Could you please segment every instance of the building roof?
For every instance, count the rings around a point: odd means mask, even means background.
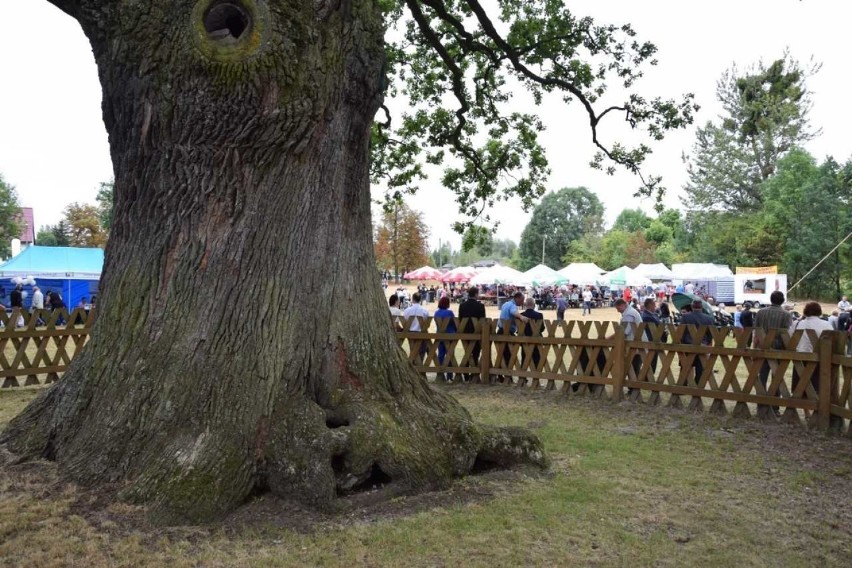
[[[24,244],[32,244],[35,240],[35,230],[33,210],[31,207],[23,207],[21,210],[21,216],[23,223],[20,239]]]

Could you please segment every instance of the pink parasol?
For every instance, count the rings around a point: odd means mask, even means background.
[[[424,266],[413,271],[408,272],[403,275],[403,278],[409,280],[438,280],[443,274],[438,270],[429,266]]]
[[[439,281],[446,283],[454,283],[467,282],[477,274],[479,271],[472,267],[467,266],[465,267],[458,267],[448,272],[441,277]]]

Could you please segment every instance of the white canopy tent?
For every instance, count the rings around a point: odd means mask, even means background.
[[[593,263],[572,263],[556,272],[568,279],[571,284],[584,285],[597,285],[603,282],[601,276],[605,271]]]
[[[607,272],[594,263],[580,263],[574,262],[559,270],[558,272],[563,273],[563,271],[594,272],[598,274],[602,274]]]
[[[544,264],[540,264],[523,273],[524,280],[522,284],[526,286],[543,286],[560,285],[568,282],[568,278]]]
[[[674,272],[661,263],[653,264],[643,264],[638,265],[633,269],[635,273],[650,279],[653,280],[670,280],[674,279]]]
[[[674,279],[685,281],[689,280],[706,281],[713,281],[721,279],[733,279],[733,273],[729,267],[725,265],[706,263],[683,263],[672,265],[672,271],[674,275]]]
[[[651,284],[651,280],[648,278],[636,273],[634,270],[626,266],[622,266],[605,274],[601,277],[603,281],[607,282],[611,285],[618,286],[647,286]]]
[[[470,285],[505,284],[513,284],[522,285],[525,278],[523,273],[507,266],[496,265],[482,271],[470,280]]]

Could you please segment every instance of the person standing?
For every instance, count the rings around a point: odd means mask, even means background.
[[[455,333],[457,330],[455,319],[455,315],[450,308],[450,299],[446,296],[442,296],[438,303],[438,307],[434,315],[438,331],[440,333]],[[438,360],[440,365],[443,365],[448,351],[446,341],[439,341],[438,348]],[[452,382],[453,378],[453,373],[437,373],[437,379],[448,382]],[[441,330],[442,323],[438,323],[438,319],[447,320],[446,327],[443,332]]]
[[[36,310],[44,309],[44,296],[39,287],[34,285],[33,289],[32,308]]]
[[[620,298],[615,301],[614,306],[621,316],[620,324],[623,329],[626,342],[631,342],[636,340],[636,329],[638,325],[642,320],[641,314],[628,302],[624,298]],[[631,357],[631,365],[635,375],[638,377],[641,367],[641,357],[637,354]],[[601,363],[604,362],[599,354],[598,361],[598,365],[602,368]],[[628,388],[628,395],[632,392],[633,388]],[[613,334],[606,339],[612,339],[616,336]]]
[[[758,311],[754,320],[754,326],[756,330],[761,330],[765,334],[772,330],[788,330],[792,323],[792,314],[783,308],[785,298],[783,293],[776,290],[770,296],[771,305]],[[753,347],[757,349],[770,350],[779,350],[784,349],[783,339],[777,334],[771,345],[767,345],[764,337],[756,332],[753,339]],[[769,362],[764,360],[759,373],[759,380],[765,390],[771,369]],[[758,405],[758,411],[765,411],[768,405]],[[773,412],[778,413],[777,407],[773,407]]]
[[[520,320],[523,324],[527,322],[528,318],[522,315],[518,309],[523,304],[524,298],[523,293],[518,291],[513,294],[512,298],[504,303],[500,311],[500,318],[498,322],[497,329],[498,335],[503,333],[504,326],[509,324],[509,334],[513,336],[517,334],[517,327],[516,320]],[[503,353],[504,368],[508,371],[511,358],[511,352],[508,344],[504,344]]]
[[[586,287],[583,292],[582,296],[583,302],[583,310],[582,315],[591,315],[592,307],[592,294],[590,288]]]
[[[680,321],[681,325],[710,326],[715,326],[715,321],[713,317],[703,311],[703,303],[699,298],[692,302],[691,311],[683,314]],[[712,339],[709,329],[701,338],[692,338],[687,328],[682,337],[682,342],[685,344],[701,345],[710,346]],[[692,365],[695,371],[694,380],[695,386],[699,385],[704,368],[700,353],[696,353]]]
[[[639,324],[642,320],[641,316],[638,311],[634,308],[623,298],[615,300],[614,306],[621,316],[620,323],[624,329],[626,341],[635,341],[635,324]]]
[[[557,294],[556,305],[556,317],[557,321],[564,321],[565,317],[565,313],[567,309],[567,304],[561,292]]]
[[[478,288],[472,285],[467,292],[467,298],[459,307],[459,318],[469,318],[465,324],[463,333],[476,333],[476,328],[473,319],[481,320],[486,317],[486,313],[484,304],[478,300]],[[479,366],[481,350],[481,341],[476,341],[473,346],[471,354],[471,366]],[[467,374],[464,378],[465,382],[473,379],[473,374]],[[482,325],[489,325],[489,322],[482,322]]]
[[[527,337],[543,337],[543,314],[535,310],[535,303],[533,298],[526,298],[524,305],[525,309],[522,313],[528,320],[524,329],[524,335]],[[535,370],[537,369],[540,359],[540,348],[537,346],[532,346],[532,359]],[[526,360],[530,349],[529,347],[524,347],[523,359]],[[536,325],[532,322],[540,322],[538,325],[538,331],[535,330]]]
[[[789,327],[788,331],[792,337],[797,330],[814,330],[818,338],[824,331],[834,331],[830,322],[821,319],[822,312],[820,304],[816,302],[808,302],[803,309],[803,317]],[[796,352],[807,353],[813,353],[815,348],[806,331],[804,332],[796,347]],[[811,376],[811,383],[815,391],[819,393],[819,385],[820,367],[818,362]],[[794,364],[793,368],[792,387],[793,393],[797,390],[800,378]],[[802,398],[807,398],[803,392]]]
[[[392,320],[392,326],[395,331],[402,331],[403,328],[400,322],[400,316],[403,316],[403,311],[399,307],[399,298],[397,294],[392,294],[388,300],[389,306],[389,310]]]
[[[12,310],[16,307],[21,308],[21,312],[23,309],[23,300],[22,285],[18,283],[13,290],[10,295],[10,303]]]
[[[738,304],[735,306],[734,319],[734,327],[738,329],[743,329],[743,326],[741,322],[742,311],[743,309],[742,305]]]
[[[740,323],[742,328],[747,329],[754,327],[754,313],[752,310],[752,306],[751,302],[746,301],[743,305],[743,310],[740,316]]]
[[[840,302],[838,304],[838,309],[842,311],[849,311],[852,307],[852,303],[850,303],[847,296],[843,295]]]
[[[23,327],[25,324],[23,316],[23,298],[22,285],[18,283],[10,295],[10,304],[14,313],[14,308],[19,308],[19,314],[16,323],[16,327]]]
[[[420,292],[415,292],[412,296],[412,304],[403,313],[403,317],[407,319],[412,317],[409,330],[413,332],[421,332],[421,322],[419,318],[429,318],[429,312],[421,304],[421,296]],[[418,360],[421,364],[428,349],[428,340],[419,340],[419,347]]]
[[[662,323],[667,324],[672,323],[671,312],[669,306],[667,302],[661,302],[659,309],[659,316]]]
[[[65,310],[66,306],[64,302],[59,293],[51,290],[48,294],[48,301],[50,305],[51,312],[54,312],[58,310]],[[65,325],[65,321],[61,312],[56,318],[55,321],[57,325]]]
[[[833,330],[838,330],[839,318],[839,313],[840,313],[838,309],[834,309],[831,314],[828,318],[828,321],[832,327]]]
[[[840,311],[838,315],[837,326],[837,330],[847,332],[847,355],[852,356],[852,311]]]
[[[38,310],[44,310],[44,295],[38,286],[33,286],[33,294],[31,307],[33,312],[36,313],[37,323],[38,326],[44,325],[44,321],[40,314],[38,314]]]
[[[659,325],[663,323],[656,313],[656,301],[652,298],[647,298],[644,302],[641,317],[642,322],[648,324],[655,324]],[[656,370],[658,359],[658,355],[656,352],[652,359],[651,368],[654,373]],[[653,334],[651,328],[646,328],[645,332],[645,336],[648,341],[653,341]],[[667,332],[664,331],[661,337],[663,343],[667,342]]]

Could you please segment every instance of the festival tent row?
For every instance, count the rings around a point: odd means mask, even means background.
[[[37,284],[45,295],[49,291],[59,292],[67,306],[71,308],[77,305],[83,297],[90,299],[98,293],[98,285],[104,262],[104,249],[93,248],[29,246],[20,253],[0,266],[0,278],[3,282],[2,296],[6,302],[10,290],[18,283],[22,283],[26,292],[25,307],[29,307],[32,295],[32,286]]]
[[[671,270],[662,263],[650,264],[640,264],[634,270],[625,265],[607,273],[594,263],[572,263],[557,272],[542,263],[524,273],[503,265],[495,265],[485,269],[481,269],[469,266],[456,268],[448,272],[425,266],[405,274],[405,278],[411,280],[435,280],[446,283],[459,283],[468,282],[474,285],[493,284],[506,284],[524,286],[544,286],[572,284],[576,285],[645,286],[652,285],[652,281],[714,282],[725,283],[732,281],[733,273],[728,266],[709,263],[688,263],[674,264]]]

